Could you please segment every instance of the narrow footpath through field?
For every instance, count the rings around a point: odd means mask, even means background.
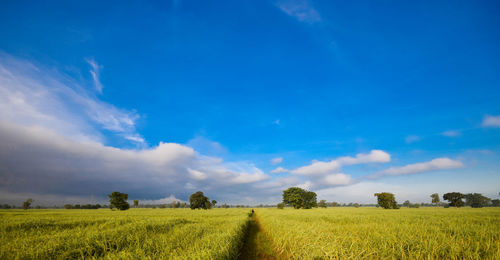
[[[248,260],[251,259],[265,259],[269,260],[280,259],[276,255],[274,251],[272,246],[272,242],[268,239],[264,232],[263,232],[257,216],[254,212],[250,218],[248,229],[244,244],[240,252],[238,259]]]

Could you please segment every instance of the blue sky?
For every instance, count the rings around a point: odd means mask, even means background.
[[[230,203],[274,203],[280,201],[281,189],[296,185],[316,191],[320,200],[371,203],[374,192],[387,191],[395,193],[398,200],[428,201],[431,192],[480,192],[496,198],[500,181],[500,35],[499,4],[492,1],[447,2],[355,1],[173,1],[146,3],[53,1],[42,3],[3,0],[0,6],[0,98],[1,151],[0,194],[10,202],[32,196],[41,203],[74,201],[83,202],[91,195],[101,199],[113,189],[131,193],[131,197],[152,201],[186,200],[190,193],[200,189],[213,198]]]

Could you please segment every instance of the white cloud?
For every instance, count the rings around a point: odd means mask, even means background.
[[[140,206],[141,205],[154,204],[169,204],[173,202],[187,202],[177,198],[173,195],[168,196],[170,197],[161,198],[163,199],[153,200],[143,200],[139,201]]]
[[[353,180],[351,178],[349,175],[341,173],[338,173],[334,174],[330,174],[324,177],[323,180],[326,183],[330,185],[346,185],[351,184]]]
[[[276,6],[288,15],[293,17],[302,22],[311,23],[321,22],[321,17],[317,10],[313,6],[312,2],[308,0],[283,0],[277,2]]]
[[[271,159],[270,162],[272,165],[280,164],[283,160],[283,158],[281,157],[278,157]]]
[[[409,144],[419,141],[420,141],[420,137],[415,135],[410,135],[406,137],[405,140],[406,143]]]
[[[485,127],[500,127],[500,116],[496,116],[486,115],[483,119],[482,126]]]
[[[338,158],[334,160],[327,162],[320,161],[316,161],[311,164],[306,166],[300,167],[291,171],[293,174],[309,176],[322,175],[338,172],[341,168],[342,165],[349,165],[369,163],[384,163],[388,162],[392,159],[389,154],[381,150],[373,150],[368,154],[357,154],[356,157],[351,157],[347,156]]]
[[[277,167],[276,169],[272,170],[271,169],[271,173],[275,173],[276,174],[289,172],[290,171],[282,167]]]
[[[188,172],[189,173],[191,178],[197,180],[205,180],[207,177],[208,176],[204,173],[203,172],[187,168]]]
[[[322,175],[330,173],[339,170],[341,166],[339,162],[335,160],[328,162],[316,161],[311,164],[306,166],[300,167],[291,171],[291,173],[299,175],[311,176],[316,175]]]
[[[407,175],[433,171],[460,168],[465,167],[461,161],[454,160],[444,157],[442,158],[437,158],[430,161],[426,162],[411,164],[401,167],[393,167],[372,175],[368,176],[368,178],[379,178],[384,176],[388,176]]]
[[[102,66],[97,63],[93,57],[92,58],[88,58],[84,60],[91,66],[91,70],[89,70],[90,73],[92,77],[94,85],[97,91],[102,94],[103,87],[100,81],[100,71],[102,68]]]
[[[443,136],[450,137],[457,137],[461,136],[461,132],[460,131],[450,130],[448,131],[446,131],[442,133]]]
[[[87,92],[79,84],[68,77],[52,70],[38,67],[27,61],[14,58],[4,54],[0,54],[0,120],[11,122],[27,126],[42,126],[48,129],[52,129],[65,136],[74,140],[103,142],[102,130],[109,130],[126,139],[136,142],[144,141],[135,129],[135,122],[139,117],[136,113],[120,109],[99,100]]]
[[[343,157],[338,158],[337,161],[343,165],[350,165],[368,163],[383,163],[390,162],[391,158],[391,156],[387,153],[381,150],[371,150],[369,154],[365,154],[361,153],[357,154],[355,158],[349,156]]]

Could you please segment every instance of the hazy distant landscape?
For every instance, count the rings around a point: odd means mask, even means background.
[[[126,2],[50,0],[46,1],[2,0],[0,6],[0,259],[500,259],[500,18],[500,1],[351,1],[311,0],[190,1],[180,0]]]

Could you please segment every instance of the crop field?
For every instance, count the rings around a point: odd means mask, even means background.
[[[479,209],[465,208],[430,208],[387,210],[376,208],[335,208],[302,210],[257,208],[255,216],[249,217],[249,209],[232,209],[195,210],[185,209],[132,209],[127,211],[93,210],[0,210],[0,259],[54,259],[82,258],[135,259],[139,258],[166,259],[339,259],[445,258],[500,259],[500,208],[483,208]]]
[[[112,211],[108,209],[98,210],[14,210],[0,211],[0,259],[11,259],[15,258],[28,259],[108,258],[133,259],[141,258],[160,259],[178,258],[185,259],[231,259],[237,256],[245,234],[249,209],[214,210],[201,210],[179,209],[172,210],[164,209],[133,209],[126,211]]]
[[[449,258],[500,259],[500,208],[483,208],[479,209],[465,208],[429,208],[389,210],[374,208],[329,208],[325,209],[297,210],[291,209],[278,210],[272,209],[262,209],[258,211],[258,217],[261,227],[266,236],[273,244],[276,253],[284,258],[305,259],[323,258],[328,259],[354,259],[415,258],[438,259]]]

